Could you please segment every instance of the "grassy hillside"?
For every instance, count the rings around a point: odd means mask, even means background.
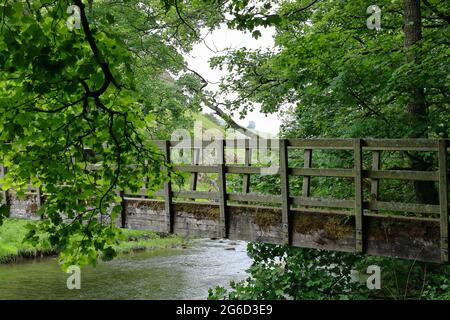
[[[212,129],[218,129],[220,132],[225,133],[225,125],[219,124],[224,121],[220,120],[214,121],[210,119],[213,115],[207,115],[203,113],[198,113],[194,115],[195,122],[196,121],[202,121],[203,123],[203,127],[205,130]],[[274,135],[263,131],[257,130],[249,130],[252,132],[260,136],[265,138],[274,136]]]

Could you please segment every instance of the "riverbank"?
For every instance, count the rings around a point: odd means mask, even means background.
[[[51,246],[47,239],[43,236],[43,241],[35,247],[28,243],[24,243],[23,240],[28,231],[26,226],[30,224],[35,224],[41,222],[19,219],[6,219],[0,228],[0,264],[12,263],[24,259],[56,255],[59,254],[57,250]],[[174,248],[179,247],[186,246],[187,240],[183,237],[148,231],[139,230],[121,229],[123,236],[114,247],[117,253],[126,253],[136,251],[142,251],[156,249]]]

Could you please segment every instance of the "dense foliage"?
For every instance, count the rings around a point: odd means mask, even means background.
[[[282,104],[292,104],[292,113],[284,123],[284,133],[294,137],[368,137],[391,138],[410,137],[416,134],[428,137],[448,137],[449,89],[448,41],[450,30],[448,26],[449,7],[445,1],[422,1],[422,39],[415,46],[405,47],[404,20],[404,1],[394,0],[376,1],[381,10],[381,31],[371,30],[366,27],[366,10],[373,2],[364,0],[350,1],[299,1],[283,1],[274,14],[278,19],[257,19],[251,14],[241,22],[242,28],[259,29],[263,32],[262,25],[269,24],[276,29],[275,37],[276,51],[240,49],[229,55],[216,57],[213,62],[217,67],[228,68],[231,72],[222,85],[223,92],[239,92],[239,99],[228,104],[231,110],[237,109],[245,113],[256,103],[260,103],[264,112],[277,112]],[[412,120],[406,107],[411,98],[410,87],[418,83],[425,91],[427,113],[425,117]],[[421,57],[419,62],[406,60],[408,51],[414,51]],[[254,8],[251,12],[259,11]]]

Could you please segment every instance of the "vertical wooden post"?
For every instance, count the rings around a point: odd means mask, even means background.
[[[38,207],[41,207],[42,203],[42,196],[41,187],[38,187],[36,190],[36,203]]]
[[[119,195],[121,199],[121,228],[126,228],[128,227],[127,222],[127,218],[125,202],[124,196],[125,198],[125,192],[124,190],[120,190],[119,193]]]
[[[190,178],[190,190],[192,191],[196,191],[197,188],[198,174],[197,172],[192,172]],[[200,150],[194,147],[194,148],[191,149],[192,155],[192,164],[194,165],[198,165],[199,156]],[[195,201],[195,198],[193,198],[189,200]]]
[[[225,148],[224,140],[220,139],[222,140],[217,140],[217,153],[218,179],[219,201],[219,227],[220,237],[224,238],[228,238],[228,221],[227,208],[226,185]]]
[[[1,204],[7,205],[8,203],[8,191],[2,189],[1,192],[2,197],[1,202]],[[6,169],[3,164],[2,162],[0,165],[0,178],[4,178],[4,177],[6,173]]]
[[[439,192],[440,214],[440,218],[441,258],[441,262],[449,262],[448,249],[448,177],[447,154],[447,140],[441,139],[438,143],[439,170]]]
[[[354,139],[354,168],[355,190],[355,217],[356,239],[356,252],[361,253],[364,251],[363,238],[363,196],[362,173],[362,139]]]
[[[311,177],[309,176],[305,176],[304,175],[303,180],[302,197],[309,197],[310,195],[310,183]],[[304,168],[311,168],[312,164],[312,149],[305,149],[304,152]]]
[[[42,191],[40,185],[36,190],[36,203],[38,207],[38,210],[42,205]],[[40,216],[40,220],[42,220],[44,219],[44,215],[42,213]]]
[[[172,205],[172,191],[171,180],[169,179],[166,183],[165,181],[164,188],[165,207],[166,217],[166,229],[168,233],[173,233],[174,229],[174,215]],[[165,160],[167,164],[170,164],[170,141],[165,140],[164,148]],[[169,178],[170,178],[170,173],[167,174],[169,174]]]
[[[373,178],[372,177],[371,182],[370,201],[374,201],[374,202],[378,201],[379,197],[379,179],[375,179]],[[380,170],[381,160],[381,151],[373,151],[372,154],[372,170],[377,171],[375,170]],[[378,211],[374,210],[373,213],[378,213]]]
[[[141,198],[145,198],[147,197],[146,193],[148,188],[148,183],[149,181],[147,173],[146,173],[143,179],[144,186],[141,190]],[[148,160],[146,160],[144,161],[145,165],[148,165]]]
[[[290,211],[289,190],[288,167],[288,158],[287,139],[280,139],[279,142],[279,163],[280,161],[279,170],[281,186],[282,210],[282,224],[283,240],[284,244],[290,244],[291,240],[290,231],[291,231],[290,224]]]
[[[249,147],[245,146],[244,165],[247,167],[251,166],[252,149]],[[244,174],[243,177],[243,193],[247,194],[250,190],[250,174]],[[247,140],[246,143],[247,145]]]

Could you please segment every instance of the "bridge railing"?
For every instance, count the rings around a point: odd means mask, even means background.
[[[423,215],[413,217],[392,215],[393,218],[439,222],[440,228],[441,261],[448,262],[448,165],[447,156],[450,145],[448,140],[410,139],[289,139],[271,140],[260,139],[257,141],[243,140],[191,141],[187,144],[176,141],[154,141],[156,145],[164,151],[169,162],[172,150],[181,149],[195,150],[192,164],[174,165],[174,170],[191,173],[189,190],[172,191],[172,182],[166,182],[164,189],[153,194],[164,198],[169,230],[173,228],[173,215],[172,204],[175,198],[194,200],[199,199],[206,199],[219,206],[221,235],[227,238],[228,223],[227,208],[231,201],[270,203],[281,207],[284,241],[287,245],[291,241],[292,206],[308,208],[308,212],[319,208],[355,217],[356,252],[364,252],[365,231],[364,216],[380,215],[379,211],[408,212]],[[439,204],[426,204],[379,201],[380,179],[390,179],[414,181],[430,181],[438,184]],[[415,151],[436,153],[438,161],[438,169],[433,171],[397,170],[381,170],[381,154],[387,151],[399,151],[410,152]],[[354,186],[354,199],[312,198],[310,193],[312,177],[334,177],[351,179]],[[347,150],[353,154],[353,168],[313,168],[312,163],[313,150]],[[250,178],[252,174],[269,174],[279,176],[281,193],[276,195],[250,193]],[[252,150],[264,150],[277,151],[278,163],[274,165],[274,160],[270,167],[252,166],[251,159]],[[198,173],[212,173],[217,175],[217,192],[197,191]],[[243,174],[242,192],[227,192],[226,183],[228,174]],[[200,164],[198,151],[211,146],[216,150],[216,163]],[[234,163],[227,163],[225,156],[227,149],[235,150],[240,149],[244,150],[243,165],[239,166]],[[289,179],[296,176],[304,177],[301,196],[292,196],[289,184]],[[303,150],[303,167],[293,167],[289,165],[289,153],[291,149]],[[370,169],[363,169],[364,151],[372,152]],[[370,180],[370,191],[364,190],[363,179]],[[125,194],[126,197],[134,197],[137,195]]]

